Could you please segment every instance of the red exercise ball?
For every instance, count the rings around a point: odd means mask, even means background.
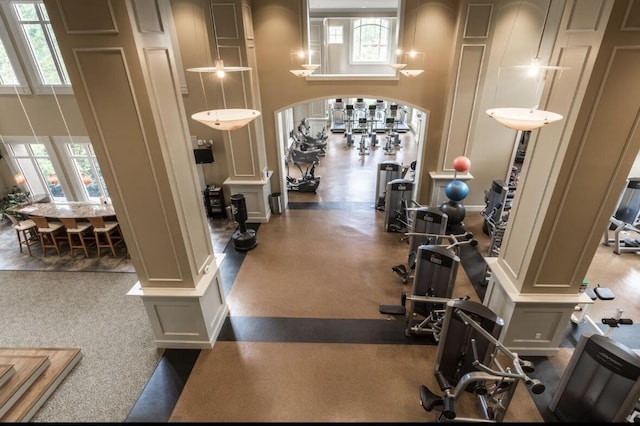
[[[456,171],[459,172],[465,172],[469,170],[471,164],[470,163],[470,159],[465,156],[459,156],[453,159],[453,166]]]

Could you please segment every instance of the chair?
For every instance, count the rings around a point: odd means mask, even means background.
[[[125,243],[117,221],[105,221],[103,217],[89,217],[88,219],[93,227],[97,249],[98,249],[98,257],[100,257],[101,248],[109,248],[113,256],[116,256],[115,246],[116,246],[120,243]]]
[[[61,221],[66,229],[71,256],[73,257],[74,253],[74,249],[83,249],[86,258],[90,257],[87,249],[88,245],[86,240],[91,231],[92,225],[86,222],[81,222],[74,218],[60,218]]]
[[[60,257],[60,247],[58,241],[64,231],[64,225],[60,222],[49,222],[46,217],[36,216],[30,216],[30,219],[36,224],[38,233],[40,237],[40,240],[43,251],[43,257],[46,257],[48,248],[54,248]]]
[[[13,227],[16,231],[21,253],[23,252],[23,245],[27,246],[28,254],[32,257],[31,246],[40,243],[39,236],[37,230],[37,226],[34,221],[29,219],[20,221],[13,215],[5,213],[11,222]]]

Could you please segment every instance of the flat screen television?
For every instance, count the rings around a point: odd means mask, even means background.
[[[213,152],[211,148],[197,148],[193,150],[194,152],[194,156],[196,164],[205,164],[214,163]]]

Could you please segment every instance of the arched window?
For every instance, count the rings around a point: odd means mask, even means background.
[[[384,18],[361,18],[353,20],[352,59],[353,63],[382,63],[389,62],[390,28],[390,23],[388,19]]]

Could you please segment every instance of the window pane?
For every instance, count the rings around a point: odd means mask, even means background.
[[[43,29],[39,24],[23,24],[23,29],[33,56],[36,62],[41,79],[44,84],[60,84],[60,80],[54,61],[53,56],[45,37]]]
[[[36,69],[42,83],[46,85],[70,85],[70,81],[54,34],[44,5],[42,1],[35,1],[33,2],[16,2],[12,3],[16,12],[23,33]]]
[[[3,43],[0,39],[0,84],[5,85],[16,85],[19,83],[18,80],[8,56]]]
[[[23,144],[10,144],[8,146],[12,152],[14,156],[26,156],[30,155],[30,151],[28,149],[27,145]]]
[[[31,150],[35,156],[48,156],[48,153],[44,145],[45,144],[31,144],[28,146],[32,149]]]
[[[14,3],[14,6],[20,20],[23,21],[38,21],[38,16],[36,10],[35,5],[31,3]]]
[[[29,190],[32,195],[37,194],[47,194],[49,193],[42,183],[41,179],[39,178],[40,174],[38,169],[31,159],[25,158],[16,159],[22,173],[26,180],[26,184]]]

